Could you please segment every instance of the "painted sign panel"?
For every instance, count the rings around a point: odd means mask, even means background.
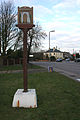
[[[32,8],[28,7],[18,7],[18,24],[33,24],[33,6]]]

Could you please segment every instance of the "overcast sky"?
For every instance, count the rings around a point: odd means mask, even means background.
[[[56,46],[62,50],[63,51],[68,51],[72,53],[74,48],[74,51],[79,52],[80,48],[80,0],[13,0],[16,7],[20,6],[28,6],[32,7],[33,5],[34,13],[34,21],[39,23],[42,27],[45,32],[47,33],[47,37],[44,41],[44,48],[42,49],[48,49],[49,47],[49,31],[54,30],[56,31],[50,34],[51,40],[50,40],[51,42],[50,47],[52,48]],[[4,0],[6,1],[8,0]]]

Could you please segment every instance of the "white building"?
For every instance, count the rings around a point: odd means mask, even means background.
[[[57,60],[59,58],[63,59],[64,57],[63,56],[63,52],[61,52],[61,51],[54,47],[54,48],[49,50],[44,53],[44,58],[45,60],[47,56],[48,57],[54,56]]]

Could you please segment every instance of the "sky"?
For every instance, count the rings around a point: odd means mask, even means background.
[[[16,11],[18,6],[22,7],[23,6],[27,6],[32,7],[33,5],[33,16],[35,24],[37,22],[41,25],[43,30],[46,32],[47,36],[45,40],[41,40],[43,41],[43,50],[48,50],[49,48],[49,32],[50,32],[50,49],[51,48],[58,46],[56,47],[58,48],[62,51],[70,52],[71,53],[76,52],[80,52],[80,0],[13,0],[14,2],[15,7],[16,5]],[[55,32],[51,32],[50,31],[55,30]],[[7,1],[9,0],[4,0]]]

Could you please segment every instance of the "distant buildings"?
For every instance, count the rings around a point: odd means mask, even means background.
[[[53,56],[55,57],[55,59],[61,58],[62,60],[64,58],[63,53],[64,52],[62,52],[56,48],[54,46],[54,48],[49,50],[45,52],[44,51],[43,57],[44,55],[44,59],[49,58]]]
[[[58,49],[57,50],[57,46],[56,48],[54,47],[55,48],[45,51],[44,51],[33,53],[33,57],[34,55],[33,59],[36,60],[49,60],[54,61],[59,58],[64,59],[71,58],[71,54],[68,52],[63,52]]]

